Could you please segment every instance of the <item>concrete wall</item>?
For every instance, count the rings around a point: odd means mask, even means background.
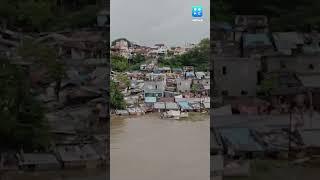
[[[193,84],[197,84],[208,85],[210,84],[210,79],[193,79],[192,82]]]
[[[177,79],[177,91],[180,92],[189,92],[191,88],[191,84],[192,80],[186,79],[188,80],[181,79]]]
[[[243,96],[242,91],[246,91],[248,96],[255,96],[257,88],[257,73],[260,69],[260,61],[255,59],[243,58],[214,58],[214,73],[216,84],[216,88],[221,95],[223,91],[227,91],[229,96]]]
[[[289,71],[300,73],[315,73],[315,72],[319,73],[320,71],[320,56],[299,56],[295,57],[269,57],[265,60],[265,64],[264,65],[266,68],[267,72],[280,71],[280,70]],[[311,65],[312,66],[314,67],[312,69]]]

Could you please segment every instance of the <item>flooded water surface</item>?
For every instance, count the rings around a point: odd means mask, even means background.
[[[185,120],[178,120],[160,119],[158,114],[127,118],[112,118],[111,125],[111,150],[110,154],[111,172],[111,180],[122,180],[126,179],[141,180],[208,180],[210,164],[209,157],[209,115],[194,115],[190,118]]]

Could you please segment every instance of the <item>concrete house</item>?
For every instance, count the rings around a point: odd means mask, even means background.
[[[222,41],[233,41],[234,39],[234,32],[233,28],[229,23],[225,22],[213,22],[210,28],[211,28],[212,35],[213,35],[212,39]]]
[[[47,170],[58,169],[60,168],[60,164],[56,158],[53,154],[45,153],[20,153],[18,157],[19,161],[19,165],[22,169],[35,170]]]
[[[195,75],[197,79],[204,79],[206,76],[205,72],[195,72]]]
[[[98,166],[101,162],[101,158],[100,157],[93,148],[89,145],[80,146],[74,145],[66,145],[64,146],[58,146],[56,150],[57,155],[62,163],[64,168],[94,168]]]
[[[162,97],[164,96],[165,86],[163,81],[146,81],[144,84],[143,90],[144,94],[144,96],[145,98],[150,97]]]
[[[216,88],[221,95],[228,96],[254,96],[256,95],[258,79],[258,73],[260,70],[260,61],[255,59],[247,58],[226,58],[217,57],[215,60],[215,64],[214,68],[215,76]]]
[[[259,33],[267,33],[269,30],[268,26],[269,26],[268,18],[266,16],[260,15],[237,15],[235,18],[234,36],[234,40],[236,41],[240,41],[241,37],[242,37],[243,33],[250,33],[254,34]]]
[[[177,91],[181,93],[185,92],[189,92],[191,89],[192,80],[190,79],[176,79],[177,87]]]
[[[300,52],[302,51],[302,47],[304,43],[304,40],[302,35],[296,32],[276,32],[272,34],[276,48],[278,52],[284,55],[289,55],[296,54],[299,50]]]
[[[273,45],[269,36],[265,33],[259,33],[257,34],[244,34],[242,38],[242,55],[243,57],[260,56],[267,55],[275,52]]]
[[[266,72],[284,71],[288,72],[303,73],[320,73],[320,67],[319,56],[315,55],[306,55],[300,54],[302,55],[297,55],[293,57],[291,56],[279,55],[281,56],[273,56],[265,57],[262,64],[263,64],[263,71]]]

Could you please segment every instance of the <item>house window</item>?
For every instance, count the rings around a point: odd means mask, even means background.
[[[222,69],[222,74],[225,75],[227,74],[227,71],[226,66],[223,66]]]
[[[222,93],[223,96],[228,96],[228,94],[229,94],[227,90],[223,90]]]
[[[241,91],[241,95],[248,95],[248,92],[243,90]]]
[[[309,66],[308,66],[310,70],[314,70],[314,65],[313,64],[309,64]]]

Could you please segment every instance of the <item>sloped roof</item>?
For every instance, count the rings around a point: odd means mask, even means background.
[[[28,165],[39,164],[37,165],[44,164],[54,164],[59,165],[59,163],[55,156],[53,154],[45,153],[26,153],[22,155],[23,160],[20,162],[22,166],[23,165]]]
[[[246,128],[222,128],[224,129],[219,129],[217,130],[220,135],[231,144],[232,147],[239,151],[262,151],[264,150],[262,146],[255,141],[251,134],[250,129]]]
[[[243,42],[245,47],[249,46],[253,46],[268,45],[268,46],[273,44],[272,43],[270,39],[266,33],[260,33],[256,34],[247,34],[243,35]]]
[[[309,75],[298,75],[298,77],[304,87],[311,88],[320,88],[320,74],[311,74]]]
[[[154,104],[154,108],[157,109],[165,109],[165,103],[163,102],[157,102]]]
[[[179,107],[177,103],[173,102],[167,102],[165,103],[166,109],[170,109],[173,110],[179,109]]]
[[[297,48],[297,45],[305,43],[304,42],[302,35],[296,32],[275,32],[274,34],[273,32],[273,37],[277,50],[285,54],[290,55],[291,55],[293,49]]]

